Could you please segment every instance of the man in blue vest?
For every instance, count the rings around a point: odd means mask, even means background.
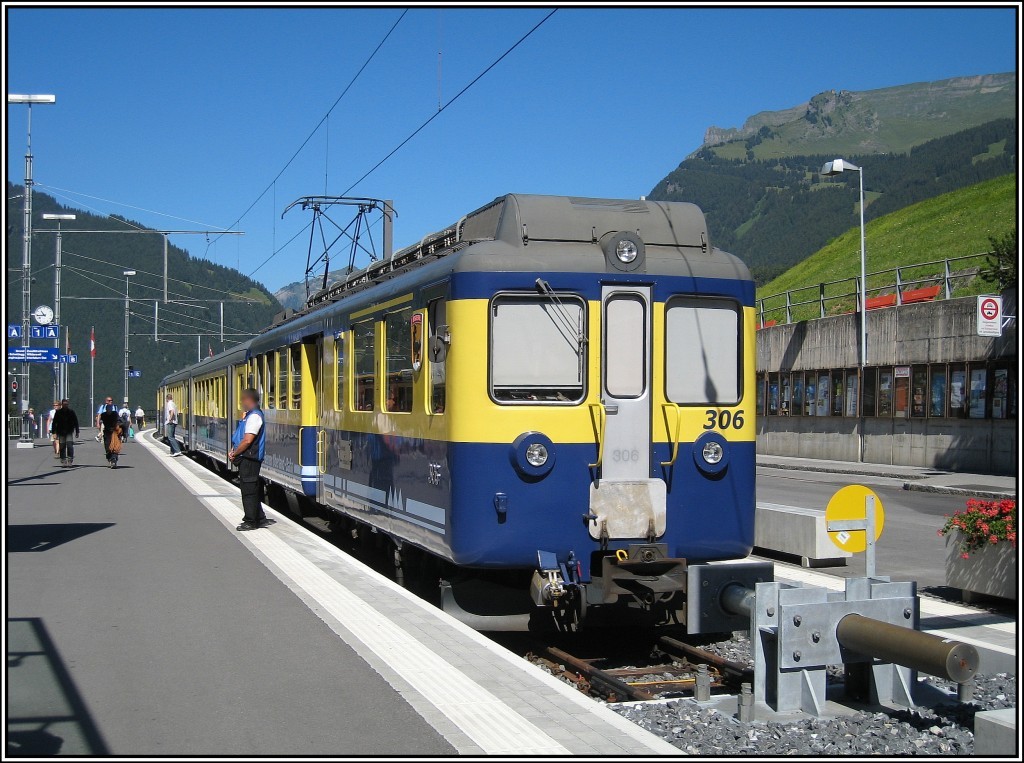
[[[260,494],[261,490],[260,471],[265,451],[265,422],[263,413],[259,406],[259,395],[255,389],[247,388],[241,392],[241,403],[245,415],[238,425],[232,437],[232,447],[228,455],[230,460],[237,465],[239,472],[241,497],[244,513],[244,520],[236,529],[240,531],[254,530],[272,524],[264,515]]]

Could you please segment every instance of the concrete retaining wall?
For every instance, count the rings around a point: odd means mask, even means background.
[[[864,420],[865,462],[928,467],[954,471],[1011,474],[1017,473],[1017,420],[933,418],[868,418]],[[1016,358],[1017,327],[1015,323],[998,338],[976,336],[976,298],[972,297],[874,310],[868,313],[868,358],[870,366],[987,361]],[[859,314],[849,314],[763,329],[757,332],[757,370],[762,373],[850,368],[858,366]],[[758,454],[856,461],[860,418],[848,417],[759,416],[757,450]],[[1004,293],[1004,313],[1016,316],[1016,290]]]

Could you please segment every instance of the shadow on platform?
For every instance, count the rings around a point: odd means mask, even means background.
[[[42,552],[112,526],[115,523],[62,523],[60,524],[10,524],[7,528],[7,553]]]
[[[37,618],[12,618],[7,621],[7,729],[5,755],[9,757],[33,757],[63,755],[109,755],[109,749],[90,715],[41,619]]]

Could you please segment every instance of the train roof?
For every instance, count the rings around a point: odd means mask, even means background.
[[[192,376],[202,375],[208,370],[219,370],[230,364],[245,360],[252,340],[251,339],[234,346],[211,357],[204,358],[200,361],[166,376],[161,381],[160,386],[187,379]]]

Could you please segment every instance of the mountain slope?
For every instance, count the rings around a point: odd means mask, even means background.
[[[110,394],[120,402],[123,391],[123,367],[125,267],[138,271],[131,279],[130,364],[142,371],[142,377],[130,380],[130,402],[154,408],[157,384],[162,376],[197,360],[197,333],[202,357],[236,343],[269,325],[280,304],[262,285],[234,270],[191,255],[172,244],[168,249],[169,294],[178,304],[163,304],[163,246],[160,234],[63,234],[61,322],[70,328],[71,349],[80,359],[70,370],[70,397],[80,416],[87,412],[89,389],[89,329],[96,326],[95,397]],[[33,199],[32,306],[53,305],[55,245],[54,234],[38,232],[55,226],[41,217],[45,213],[75,213],[77,220],[63,227],[93,230],[126,230],[140,226],[61,205],[52,197],[36,191]],[[7,183],[8,323],[21,323],[22,187]],[[52,401],[52,366],[36,363],[32,369],[31,403],[38,409]],[[224,300],[225,342],[221,345],[219,303],[181,304],[186,300]],[[159,300],[160,342],[153,340],[154,300]],[[33,340],[33,346],[46,346],[42,340]]]
[[[856,224],[858,217],[858,180],[856,172],[834,178],[822,178],[818,173],[824,161],[834,158],[835,154],[803,154],[765,160],[728,159],[716,154],[714,149],[705,147],[682,163],[650,192],[649,199],[691,201],[705,209],[712,243],[745,259],[759,284],[767,282],[822,247],[826,242]],[[865,215],[868,220],[916,202],[1016,170],[1017,123],[1013,118],[1002,118],[918,145],[905,154],[866,155],[848,154],[843,157],[863,167],[867,204]]]
[[[910,84],[869,91],[826,91],[797,106],[779,111],[762,112],[747,119],[742,128],[725,129],[712,127],[706,133],[704,145],[723,158],[744,158],[750,149],[752,159],[764,159],[805,154],[850,154],[901,153],[918,144],[999,118],[1016,114],[1016,74],[1002,73]]]
[[[1016,227],[1017,180],[1014,174],[1006,175],[923,201],[878,218],[867,224],[865,237],[868,273],[885,269],[986,252],[990,249],[989,236],[998,238]],[[856,277],[859,273],[860,231],[858,226],[846,231],[815,253],[758,290],[757,297],[761,299],[790,290],[808,288],[813,290],[797,296],[794,301],[817,298],[817,284]],[[972,283],[960,282],[957,294],[980,293],[994,288],[976,280]],[[942,264],[905,273],[904,278],[921,278],[942,273]],[[794,309],[794,320],[817,316],[817,305]],[[893,283],[892,273],[883,278],[868,278],[869,289]],[[784,297],[765,299],[765,310],[786,305]],[[826,289],[827,294],[851,291],[852,284],[848,282]]]

